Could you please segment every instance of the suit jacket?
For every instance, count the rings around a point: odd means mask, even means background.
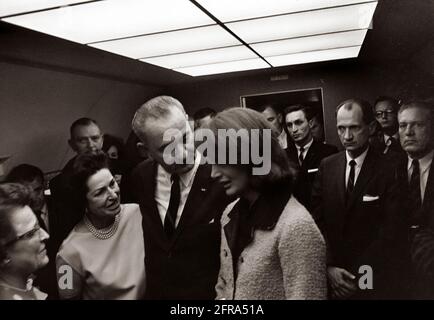
[[[72,184],[73,165],[75,157],[68,162],[59,174],[50,180],[51,204],[51,210],[55,212],[57,223],[57,234],[55,246],[57,251],[64,240],[73,228],[81,219],[84,208],[82,207]]]
[[[299,166],[298,152],[296,146],[292,143],[288,144],[287,152],[288,156],[293,163],[297,164],[299,170],[295,184],[294,193],[295,197],[309,210],[311,209],[311,194],[313,183],[317,174],[320,163],[323,159],[338,152],[338,150],[335,146],[315,141],[314,140],[308,151],[301,167]]]
[[[158,211],[155,199],[157,164],[152,161],[144,161],[133,171],[131,180],[133,196],[139,204],[143,217],[142,221],[145,249],[145,265],[147,278],[146,299],[215,299],[215,288],[219,267],[220,229],[220,217],[228,201],[222,187],[210,177],[211,169],[210,165],[200,165],[197,171],[181,217],[172,239],[167,239]]]
[[[412,271],[410,290],[412,294],[412,298],[421,299],[434,299],[434,170],[432,163],[430,168],[423,201],[420,209],[415,211],[408,198],[407,211],[411,213],[409,225],[410,226],[410,245],[411,273]],[[400,166],[401,182],[401,186],[407,190],[407,194],[409,194],[408,188],[407,157],[403,157]]]
[[[402,155],[400,156],[405,155],[405,152],[402,148],[400,144],[399,139],[394,139],[391,145],[387,148],[384,140],[384,136],[382,133],[381,135],[375,136],[370,139],[370,145],[374,148],[381,153],[385,153],[394,152],[397,154]]]
[[[402,276],[403,260],[403,251],[406,239],[406,219],[402,204],[403,197],[399,184],[396,166],[385,156],[370,148],[367,154],[356,182],[353,193],[347,201],[345,197],[345,181],[346,159],[345,151],[322,160],[314,187],[312,197],[314,209],[313,214],[315,220],[326,238],[328,253],[327,257],[328,265],[340,267],[345,269],[357,276],[361,265],[370,265],[374,273],[374,290],[359,290],[353,298],[399,298],[402,292],[400,276]]]

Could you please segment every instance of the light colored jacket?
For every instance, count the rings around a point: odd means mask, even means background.
[[[221,219],[222,225],[222,234],[220,258],[221,262],[218,280],[216,285],[217,299],[241,299],[264,300],[305,299],[326,299],[327,295],[326,272],[326,251],[324,239],[308,211],[292,196],[287,203],[274,228],[270,230],[262,230],[258,229],[254,231],[253,240],[242,252],[238,260],[238,274],[235,280],[231,253],[223,227],[231,221],[228,216],[238,200],[230,204],[224,212]]]

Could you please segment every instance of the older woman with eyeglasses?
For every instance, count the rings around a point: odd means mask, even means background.
[[[73,167],[73,186],[78,194],[83,217],[62,244],[56,259],[59,293],[60,299],[107,300],[131,300],[143,298],[145,286],[144,245],[140,210],[138,204],[121,204],[119,187],[108,167],[108,158],[102,151],[94,154],[81,154],[75,159]]]
[[[39,226],[37,218],[30,207],[32,199],[30,190],[21,184],[11,183],[0,184],[0,300],[45,300],[48,296],[32,285],[32,274],[47,264],[48,260],[45,244],[49,237],[47,233]]]

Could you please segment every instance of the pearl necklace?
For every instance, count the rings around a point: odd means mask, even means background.
[[[115,234],[117,230],[119,225],[120,217],[122,211],[118,214],[117,214],[113,223],[113,224],[105,228],[99,229],[95,228],[95,227],[91,222],[85,213],[84,219],[84,223],[88,229],[92,234],[92,235],[98,239],[105,240],[110,238]]]

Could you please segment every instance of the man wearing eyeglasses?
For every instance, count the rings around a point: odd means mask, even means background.
[[[404,153],[402,148],[399,142],[398,125],[397,115],[399,107],[400,106],[399,101],[391,97],[382,96],[376,99],[374,110],[376,119],[379,124],[381,128],[381,134],[370,141],[371,145],[376,149],[385,154],[387,154],[391,151],[401,154]]]

